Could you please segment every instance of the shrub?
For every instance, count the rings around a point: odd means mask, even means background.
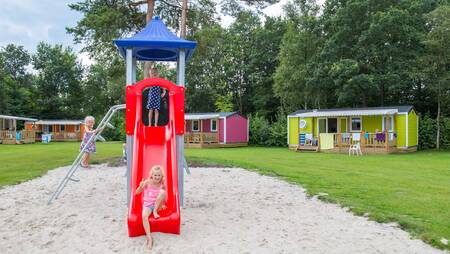
[[[419,149],[432,149],[436,148],[436,138],[437,132],[436,123],[436,119],[431,118],[429,115],[426,115],[420,119],[419,126]],[[442,117],[440,120],[440,148],[445,149],[450,149],[450,118]]]
[[[266,146],[286,146],[287,128],[287,124],[286,117],[281,114],[278,115],[277,120],[271,124],[263,117],[257,114],[249,116],[250,126],[250,135],[249,142],[250,144]]]

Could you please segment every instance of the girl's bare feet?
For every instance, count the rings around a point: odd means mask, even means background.
[[[153,212],[154,218],[157,219],[160,217],[160,216],[157,211],[156,208]]]
[[[151,236],[148,236],[147,239],[147,248],[151,250],[153,246],[153,240]]]

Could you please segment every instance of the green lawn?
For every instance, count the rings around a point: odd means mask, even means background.
[[[0,145],[0,186],[18,183],[43,175],[50,169],[71,164],[75,158],[79,151],[79,147],[80,143],[76,142],[52,142],[48,144],[41,144],[41,143],[22,145]],[[113,157],[118,157],[122,155],[122,143],[117,142],[105,143],[97,142],[97,154],[92,157],[91,163],[97,163]]]
[[[291,182],[300,184],[308,190],[309,194],[328,193],[325,200],[338,203],[350,208],[357,214],[369,213],[372,219],[382,222],[395,221],[412,234],[435,246],[445,249],[450,249],[439,242],[441,238],[450,239],[450,152],[420,152],[408,154],[378,155],[355,157],[339,154],[311,153],[297,153],[284,148],[269,148],[250,147],[246,148],[198,149],[186,149],[188,161],[232,165],[257,170],[261,173],[277,176]],[[64,143],[53,142],[47,145],[42,144],[24,145],[0,145],[0,186],[22,182],[41,175],[51,169],[70,164],[78,152],[79,143],[68,142]],[[93,159],[94,163],[121,156],[122,152],[121,143],[99,143],[97,144],[98,152]]]
[[[267,148],[247,147],[249,148],[217,149],[187,149],[187,159],[208,163],[217,163],[227,165],[233,165],[249,169],[258,169],[260,173],[278,176],[291,182],[300,184],[307,189],[309,194],[316,194],[323,191],[330,195],[325,197],[328,201],[338,203],[350,208],[354,212],[360,215],[369,212],[372,219],[382,222],[395,221],[412,234],[435,246],[446,249],[450,248],[440,243],[441,238],[450,239],[450,152],[421,152],[406,154],[380,155],[374,155],[359,157],[352,157],[342,154],[310,153],[299,153],[290,151],[286,148]]]

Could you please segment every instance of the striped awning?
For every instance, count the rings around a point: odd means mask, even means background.
[[[397,109],[375,109],[373,110],[347,110],[325,111],[315,111],[297,114],[296,116],[301,117],[334,117],[355,116],[360,116],[381,115],[393,115],[399,112],[398,111]]]
[[[33,118],[20,117],[14,116],[4,115],[0,115],[0,119],[16,120],[25,121],[30,121],[34,122],[38,120]]]
[[[35,123],[37,125],[78,125],[84,123],[84,121],[82,120],[40,120]]]
[[[193,115],[185,114],[185,120],[201,120],[212,119],[216,119],[220,117],[220,115],[218,114],[195,114]]]

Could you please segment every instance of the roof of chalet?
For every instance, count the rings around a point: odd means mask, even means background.
[[[34,123],[37,125],[51,125],[55,124],[60,125],[76,125],[83,124],[84,122],[84,120],[40,120]]]
[[[404,106],[397,106],[375,107],[353,108],[343,108],[321,109],[298,110],[288,115],[290,116],[305,117],[309,117],[344,116],[351,116],[374,115],[391,115],[399,113],[408,113],[415,108],[409,104]]]
[[[0,119],[17,120],[26,121],[30,121],[34,122],[39,120],[32,118],[21,117],[15,116],[4,115],[0,115]]]
[[[238,114],[238,112],[216,112],[218,113],[213,112],[210,112],[206,113],[186,113],[185,116],[185,120],[198,120],[211,119],[224,117],[226,118],[235,114]]]

